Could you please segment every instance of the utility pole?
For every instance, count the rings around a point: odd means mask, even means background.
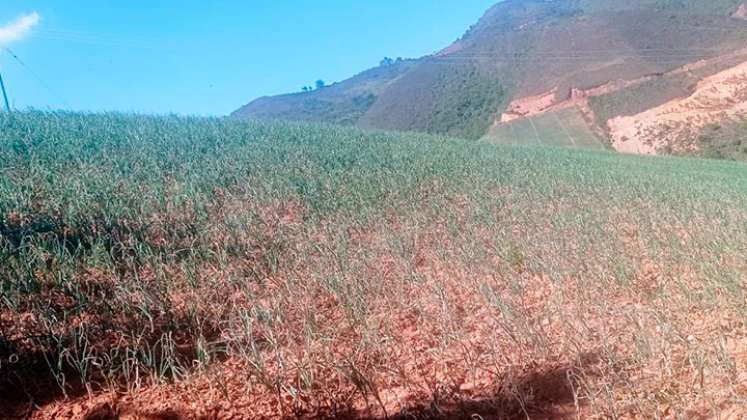
[[[2,91],[4,101],[6,109],[9,114],[11,113],[11,110],[8,99],[7,94],[4,83],[2,78],[2,74],[0,72],[0,88]]]

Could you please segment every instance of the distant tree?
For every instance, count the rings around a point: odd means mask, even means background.
[[[393,64],[394,62],[394,60],[392,58],[388,57],[384,57],[380,62],[380,66],[384,67],[385,66],[389,66]]]
[[[316,81],[315,85],[317,89],[321,89],[325,87],[326,87],[326,85],[325,81],[320,79]]]
[[[303,92],[310,92],[314,90],[313,87],[309,86],[304,86],[302,89]]]
[[[404,61],[402,57],[397,57],[396,62],[399,63],[403,61]]]

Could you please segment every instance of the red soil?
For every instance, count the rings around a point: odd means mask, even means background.
[[[701,80],[689,98],[679,98],[634,116],[621,116],[609,120],[607,129],[614,147],[623,153],[654,154],[663,147],[674,147],[683,152],[694,148],[693,141],[699,131],[709,124],[742,117],[747,109],[745,98],[747,87],[744,82],[745,63]],[[593,127],[594,115],[588,103],[589,98],[622,90],[661,77],[675,76],[696,71],[726,58],[743,56],[747,50],[741,50],[715,58],[697,61],[673,70],[663,75],[653,75],[631,80],[612,81],[602,85],[587,89],[572,88],[566,96],[559,95],[557,88],[542,94],[517,99],[511,102],[496,124],[504,124],[509,122],[571,107],[579,108]],[[742,4],[734,17],[747,16],[747,5]]]
[[[636,115],[612,118],[608,123],[614,147],[620,152],[643,154],[655,154],[667,147],[673,147],[685,152],[689,147],[697,147],[687,139],[694,139],[697,133],[709,124],[747,117],[747,62],[739,65],[702,80],[689,97],[674,100]]]

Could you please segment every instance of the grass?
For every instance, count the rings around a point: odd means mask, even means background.
[[[527,144],[597,150],[603,150],[607,147],[601,135],[594,133],[580,111],[574,108],[568,108],[514,121],[506,124],[502,124],[491,127],[483,139],[496,144],[515,145]]]
[[[393,129],[404,131],[416,131],[474,139],[479,139],[486,131],[494,119],[495,114],[508,97],[507,88],[494,76],[481,70],[467,59],[462,60],[452,57],[445,61],[435,58],[425,59],[392,83],[391,87],[380,95],[377,100],[359,122],[360,127]]]
[[[154,404],[196,416],[222,411],[257,416],[323,415],[445,417],[477,413],[486,418],[561,416],[569,412],[585,417],[662,417],[727,416],[744,409],[747,331],[744,282],[747,233],[747,178],[743,164],[685,158],[651,158],[555,148],[501,146],[427,135],[368,132],[322,125],[248,122],[214,119],[31,112],[0,118],[0,379],[6,411],[36,406],[43,413],[51,399],[88,393],[92,399],[147,415]],[[130,406],[112,394],[131,393]]]
[[[432,133],[439,133],[477,139],[483,135],[493,120],[495,112],[506,99],[506,93],[503,87],[490,77],[481,74],[475,68],[465,69],[460,66],[452,66],[450,70],[442,72],[436,86],[442,86],[437,95],[440,99],[430,115],[425,119],[426,131]]]
[[[701,155],[708,158],[743,161],[747,160],[747,143],[745,143],[745,134],[747,131],[747,122],[743,121],[734,121],[719,125],[712,125],[706,128],[698,140],[699,146],[701,150]]]

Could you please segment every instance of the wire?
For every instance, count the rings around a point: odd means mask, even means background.
[[[425,58],[431,58],[435,60],[456,60],[486,58],[499,58],[507,60],[520,60],[551,59],[566,60],[570,59],[574,60],[581,59],[614,58],[686,58],[710,56],[714,53],[718,54],[735,53],[734,50],[717,49],[701,50],[645,50],[637,51],[629,49],[622,51],[609,50],[603,51],[579,51],[571,53],[551,53],[535,52],[524,55],[500,53],[484,53],[462,54],[457,53],[452,56],[428,56]]]
[[[43,87],[66,106],[71,109],[70,103],[48,84],[36,73],[22,60],[16,55],[13,51],[6,47],[4,47],[3,50],[10,54],[24,69],[28,71],[31,76]]]

